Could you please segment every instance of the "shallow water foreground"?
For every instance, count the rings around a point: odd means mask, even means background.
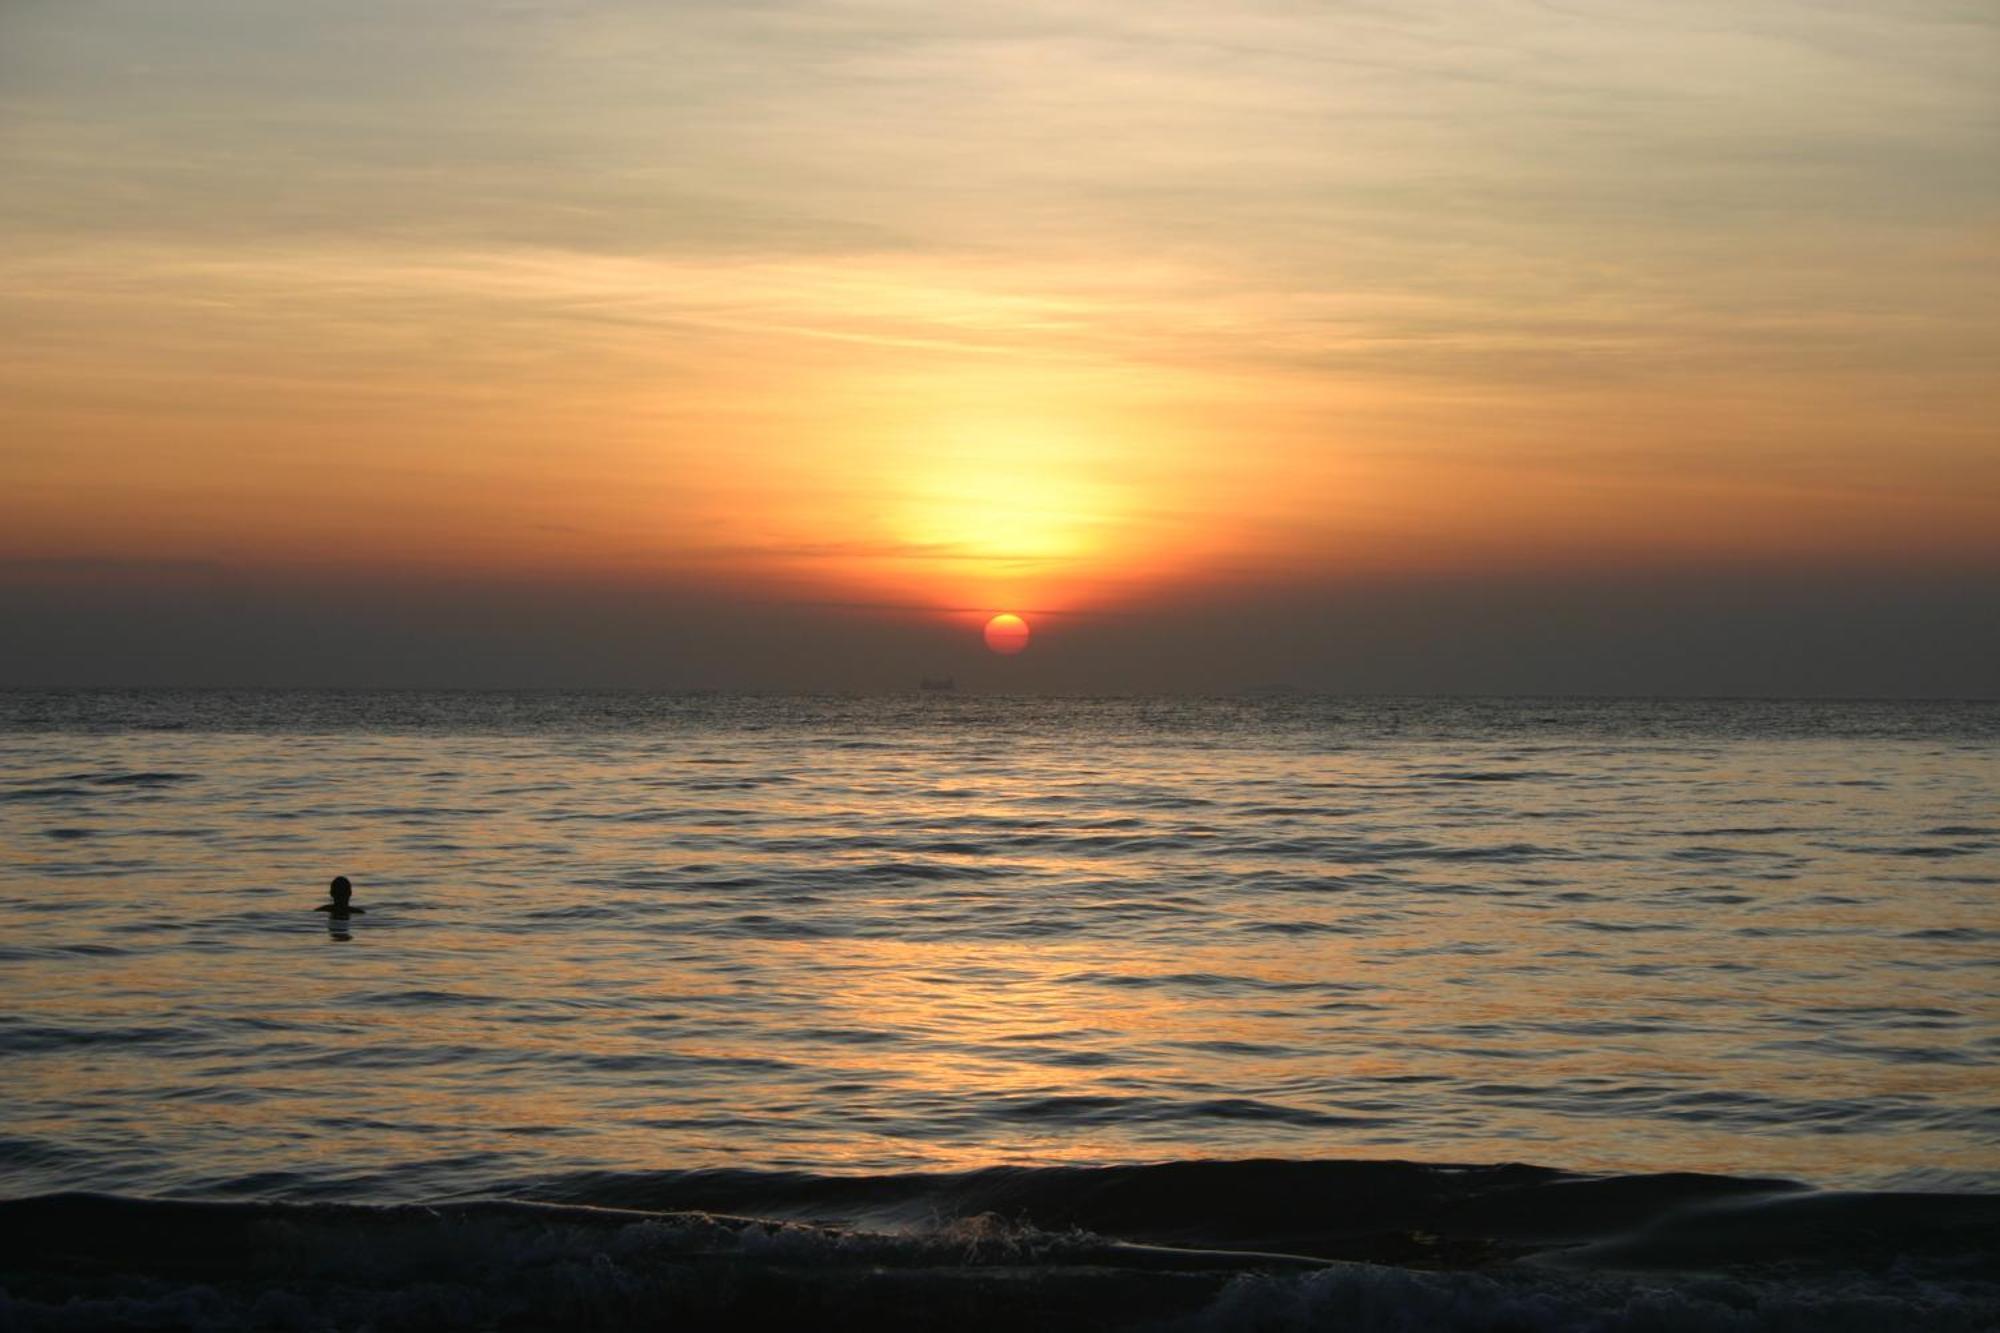
[[[1485,1330],[1990,1329],[2000,1320],[2000,1200],[1988,1196],[1838,1195],[1719,1177],[1581,1178],[1530,1168],[1437,1168],[1404,1163],[1205,1162],[1154,1167],[1002,1169],[956,1176],[834,1179],[730,1173],[666,1174],[607,1187],[652,1209],[489,1203],[429,1207],[338,1204],[179,1204],[67,1195],[0,1205],[0,1223],[24,1239],[0,1260],[0,1313],[26,1329],[115,1327],[462,1329],[744,1327]],[[758,1208],[757,1220],[712,1208],[731,1200]],[[585,1194],[606,1184],[579,1178],[563,1188]]]

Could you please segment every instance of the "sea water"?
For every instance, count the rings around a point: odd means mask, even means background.
[[[1251,1158],[1321,1174],[1320,1201],[1422,1189],[1391,1172],[1524,1163],[1603,1183],[1681,1173],[1943,1200],[2000,1183],[2000,704],[1637,700],[1041,699],[925,694],[882,698],[196,691],[0,693],[0,1195],[388,1204],[538,1200],[815,1218],[863,1235],[994,1212],[996,1180],[1017,1222],[1203,1245],[1298,1234],[1221,1215],[1250,1188]],[[1052,1199],[1082,1177],[1160,1199],[1109,1219]],[[362,916],[315,913],[333,874],[351,877]],[[1140,1188],[1158,1171],[1210,1170],[1195,1189]]]

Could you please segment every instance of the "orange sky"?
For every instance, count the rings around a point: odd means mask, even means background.
[[[1995,133],[1994,21],[1944,0],[1875,11],[1801,3],[1606,5],[1600,13],[1517,6],[706,4],[337,5],[312,14],[91,2],[13,7],[0,20],[0,339],[0,565],[16,580],[58,570],[181,565],[326,578],[667,579],[768,595],[952,610],[1132,610],[1215,588],[1410,575],[1710,571],[2000,571]]]

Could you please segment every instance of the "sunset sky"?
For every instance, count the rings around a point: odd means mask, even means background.
[[[0,446],[0,683],[586,684],[894,689],[941,672],[986,689],[1382,689],[2000,693],[2000,14],[1977,0],[1689,0],[1685,3],[829,3],[585,0],[10,0],[0,14]],[[979,627],[1004,610],[1035,627],[1018,656],[987,653]]]

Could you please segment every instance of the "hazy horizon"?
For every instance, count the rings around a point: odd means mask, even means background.
[[[651,600],[648,615],[632,617],[617,594],[543,590],[531,601],[512,589],[415,593],[380,599],[347,591],[308,596],[283,586],[255,595],[232,585],[173,595],[98,589],[94,604],[75,588],[35,603],[14,589],[7,620],[29,653],[6,653],[0,683],[9,686],[743,689],[758,692],[896,692],[938,675],[979,692],[1205,694],[1278,686],[1319,693],[1736,697],[1991,698],[2000,650],[2000,623],[1987,582],[1969,580],[1920,600],[1889,582],[1837,590],[1683,584],[1637,590],[1624,581],[1566,587],[1383,586],[1291,602],[1219,602],[1167,616],[1082,616],[1038,621],[1036,644],[1018,657],[998,658],[982,647],[975,627],[924,610]]]

